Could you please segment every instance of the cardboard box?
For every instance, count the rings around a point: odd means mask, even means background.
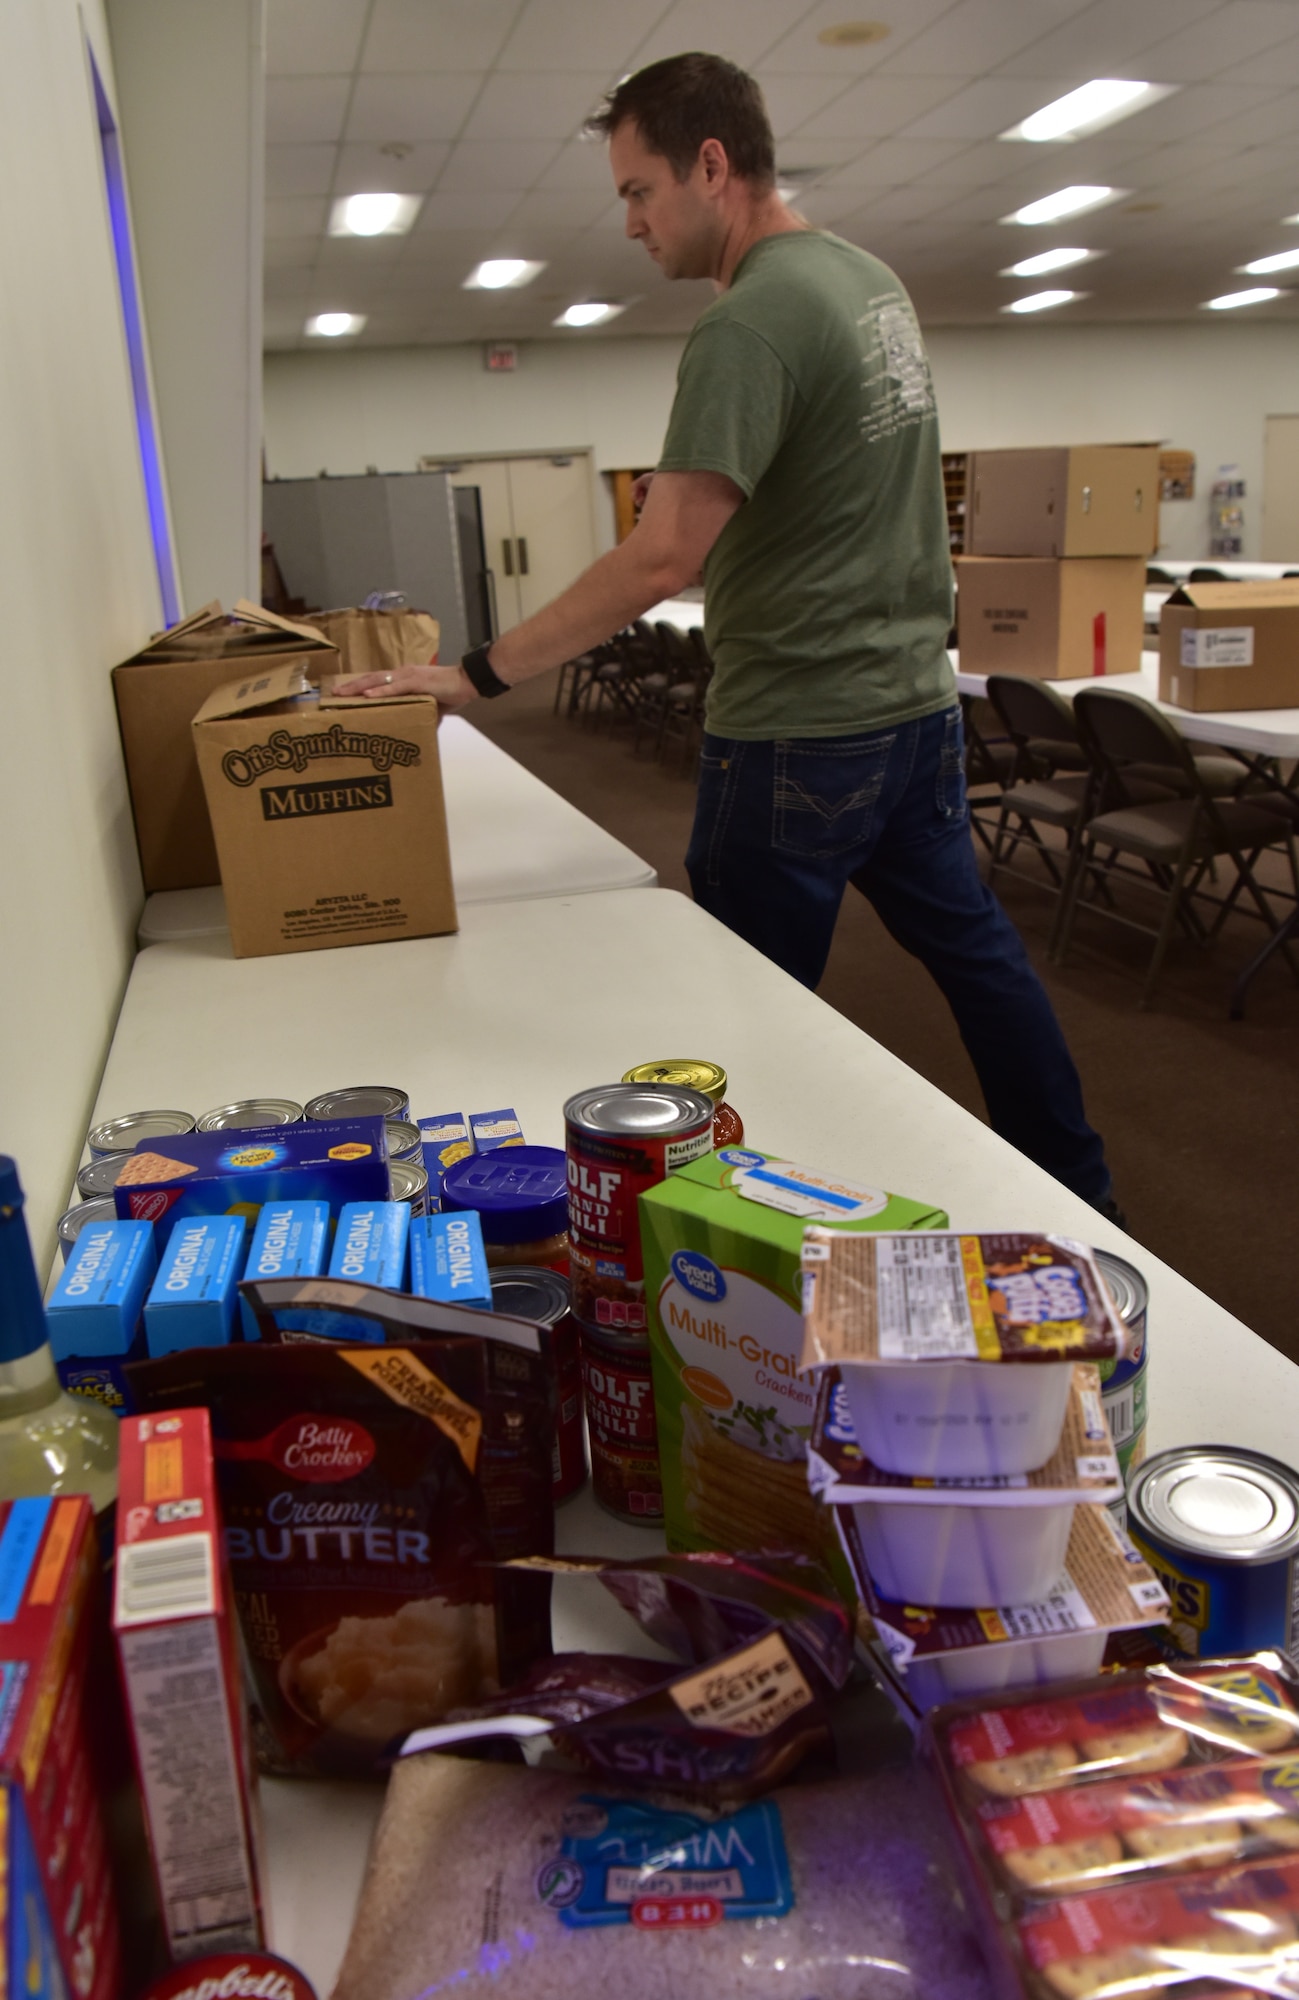
[[[1299,706],[1299,577],[1219,583],[1182,584],[1165,602],[1160,619],[1160,700],[1197,713]]]
[[[126,1418],[121,1428],[113,1623],[168,1952],[175,1961],[213,1952],[255,1949],[265,1942],[258,1869],[255,1785],[242,1696],[236,1628],[217,1497],[208,1411],[190,1407],[158,1416]]]
[[[130,1157],[113,1191],[118,1217],[154,1220],[160,1254],[179,1219],[235,1212],[253,1223],[263,1203],[324,1201],[334,1217],[347,1201],[389,1199],[389,1177],[384,1119],[375,1117],[336,1121],[305,1121],[298,1125],[259,1132],[223,1131],[186,1134],[157,1143],[143,1141]]]
[[[0,1672],[0,1993],[37,2000],[121,2000],[121,1944],[98,1777],[107,1731],[120,1730],[98,1657],[98,1636],[103,1626],[95,1520],[89,1500],[81,1497],[32,1498],[0,1503],[0,1623],[4,1628]]]
[[[429,696],[372,700],[311,693],[300,662],[228,684],[212,694],[194,717],[193,732],[218,853],[228,920],[235,956],[293,952],[441,933],[457,929],[437,738],[438,706]]]
[[[961,671],[983,674],[995,672],[1050,680],[1108,676],[1139,671],[1144,632],[1144,562],[1136,558],[1040,559],[958,558],[957,629]]]
[[[124,1367],[129,1360],[143,1358],[145,1350],[141,1317],[144,1301],[158,1264],[152,1223],[111,1219],[82,1228],[46,1307],[50,1345],[62,1387],[69,1392],[102,1403],[120,1416],[128,1406],[128,1390]]]
[[[806,1450],[816,1404],[816,1382],[798,1371],[803,1339],[800,1257],[805,1223],[828,1220],[852,1231],[944,1227],[947,1216],[935,1206],[815,1172],[748,1148],[727,1148],[683,1165],[640,1199],[649,1337],[663,1481],[664,1523],[670,1549],[739,1549],[781,1545],[826,1555],[826,1528],[808,1492]]]
[[[1159,445],[1145,443],[980,451],[970,454],[967,496],[967,551],[973,555],[1039,557],[1151,556],[1157,548],[1159,536]]]
[[[293,624],[242,599],[228,615],[214,602],[155,639],[131,659],[115,667],[112,674],[145,892],[213,885],[220,881],[216,850],[190,727],[196,711],[212,692],[254,664],[275,665],[299,658],[313,679],[339,673],[339,656],[333,645],[312,627]]]

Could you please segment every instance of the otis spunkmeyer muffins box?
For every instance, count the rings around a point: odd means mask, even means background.
[[[333,683],[312,686],[300,661],[253,675],[212,692],[193,720],[193,739],[214,834],[234,954],[246,957],[446,933],[457,927],[437,740],[438,707],[432,697],[343,698],[332,692]]]

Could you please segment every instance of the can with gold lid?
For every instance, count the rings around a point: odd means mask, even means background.
[[[698,1059],[676,1058],[641,1064],[623,1074],[623,1083],[665,1084],[701,1092],[714,1104],[714,1148],[744,1144],[744,1127],[738,1113],[725,1101],[728,1085],[727,1071],[718,1064]]]

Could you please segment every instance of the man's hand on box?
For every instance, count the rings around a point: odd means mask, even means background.
[[[416,694],[434,696],[442,710],[453,711],[462,708],[475,697],[475,691],[458,665],[405,665],[391,672],[373,672],[335,683],[334,693],[345,696],[365,696],[381,698]]]

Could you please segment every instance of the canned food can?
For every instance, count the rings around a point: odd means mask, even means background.
[[[699,1059],[667,1058],[656,1062],[641,1064],[624,1073],[622,1082],[668,1084],[699,1091],[712,1101],[714,1108],[713,1148],[743,1145],[744,1127],[739,1115],[726,1100],[729,1082],[726,1070],[719,1064]]]
[[[142,1992],[138,2000],[226,2000],[226,1996],[274,1995],[274,2000],[316,2000],[315,1991],[298,1968],[277,1955],[257,1950],[192,1957],[168,1970]]]
[[[1144,1278],[1132,1265],[1105,1249],[1094,1252],[1119,1316],[1131,1336],[1130,1352],[1122,1359],[1099,1363],[1102,1398],[1125,1488],[1130,1476],[1145,1456],[1148,1409],[1147,1329],[1148,1291]],[[1109,1509],[1122,1526],[1126,1518],[1126,1501],[1120,1500]]]
[[[545,1329],[556,1391],[556,1437],[552,1463],[554,1500],[558,1503],[573,1497],[585,1483],[587,1470],[583,1420],[582,1380],[577,1326],[571,1314],[569,1285],[562,1275],[549,1268],[522,1266],[502,1267],[489,1272],[494,1309],[535,1321]]]
[[[583,1327],[579,1329],[581,1373],[590,1446],[592,1489],[598,1503],[616,1517],[645,1526],[662,1522],[663,1506],[655,1408],[648,1345],[625,1342],[613,1345]]]
[[[77,1179],[78,1191],[83,1200],[110,1196],[118,1178],[131,1155],[117,1152],[93,1160],[78,1170]]]
[[[391,1086],[354,1086],[323,1093],[310,1100],[304,1108],[304,1118],[314,1121],[327,1121],[374,1116],[404,1120],[409,1118],[409,1100],[406,1092]]]
[[[413,1217],[426,1214],[429,1180],[424,1167],[415,1161],[389,1159],[390,1198],[394,1201],[409,1204]]]
[[[1128,1533],[1167,1590],[1171,1605],[1168,1630],[1174,1650],[1183,1656],[1203,1657],[1273,1648],[1282,1650],[1299,1666],[1299,1475],[1279,1461],[1240,1447],[1193,1446],[1159,1453],[1138,1467],[1128,1490]]]
[[[571,1274],[574,1313],[581,1325],[607,1337],[612,1333],[644,1340],[647,1326],[638,1196],[664,1180],[669,1172],[712,1150],[714,1105],[704,1093],[671,1085],[618,1083],[588,1089],[569,1099],[565,1107]]]
[[[271,1098],[251,1098],[216,1107],[200,1115],[195,1128],[200,1132],[233,1129],[259,1130],[292,1125],[303,1121],[303,1107],[292,1100]]]
[[[82,1229],[90,1225],[117,1220],[115,1201],[111,1196],[83,1200],[67,1210],[61,1217],[58,1224],[58,1236],[63,1262],[67,1262],[72,1249]]]
[[[93,1158],[97,1159],[116,1153],[131,1153],[141,1141],[181,1136],[195,1130],[195,1120],[190,1114],[174,1110],[148,1110],[124,1115],[98,1124],[87,1135],[87,1145]]]
[[[385,1120],[389,1161],[412,1161],[423,1166],[421,1135],[418,1126],[404,1118],[389,1118]]]

